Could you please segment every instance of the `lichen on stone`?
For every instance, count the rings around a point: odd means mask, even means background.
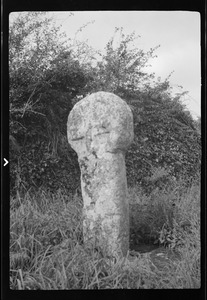
[[[106,248],[109,255],[116,252],[118,253],[121,249],[124,255],[127,253],[129,241],[129,224],[126,175],[125,164],[125,152],[130,145],[133,139],[133,118],[132,113],[128,105],[121,98],[111,93],[99,92],[88,96],[76,104],[73,108],[68,118],[67,130],[68,140],[72,148],[77,152],[81,171],[81,179],[82,193],[84,205],[84,241],[92,240]]]

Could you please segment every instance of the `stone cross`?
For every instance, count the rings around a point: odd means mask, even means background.
[[[111,93],[105,92],[97,92],[86,97],[73,106],[68,118],[67,129],[68,141],[72,148],[77,152],[79,164],[81,171],[81,187],[84,206],[83,209],[83,229],[84,243],[90,242],[109,256],[126,255],[129,248],[129,210],[127,192],[127,187],[125,163],[125,152],[132,142],[134,134],[133,129],[133,118],[132,113],[127,103],[117,96]]]

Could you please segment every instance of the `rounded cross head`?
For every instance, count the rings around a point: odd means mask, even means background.
[[[105,92],[98,92],[93,94],[92,94],[83,99],[75,105],[70,113],[68,120],[67,127],[68,140],[72,148],[76,151],[79,156],[87,155],[87,153],[95,152],[99,156],[103,155],[103,153],[108,152],[114,153],[118,151],[126,151],[133,139],[133,120],[132,113],[127,103],[117,96],[111,93]]]

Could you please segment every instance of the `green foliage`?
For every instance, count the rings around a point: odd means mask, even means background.
[[[55,141],[55,145],[49,144],[48,145],[48,141],[37,142],[26,146],[24,148],[18,156],[16,165],[14,160],[11,165],[15,168],[11,170],[11,174],[14,175],[10,180],[14,180],[16,177],[16,182],[10,181],[13,188],[12,192],[19,191],[23,191],[25,192],[32,187],[37,188],[41,186],[45,186],[52,191],[58,190],[60,187],[64,187],[70,191],[72,190],[75,191],[79,186],[79,182],[78,180],[80,176],[79,171],[77,159],[75,154],[69,147],[68,143],[62,141],[63,145],[67,147],[67,149],[61,149],[61,145],[60,134],[58,139],[58,136]],[[57,144],[59,143],[60,154],[57,153]]]
[[[153,74],[148,74],[142,70],[148,65],[150,59],[155,57],[154,53],[157,47],[147,52],[141,50],[134,47],[134,42],[137,38],[134,33],[127,35],[123,34],[123,28],[116,28],[113,36],[106,45],[105,52],[100,63],[98,62],[96,70],[96,84],[92,87],[92,92],[101,90],[115,93],[127,102],[132,109],[134,120],[134,127],[135,137],[134,142],[126,154],[127,174],[128,183],[130,186],[140,184],[149,192],[154,188],[154,184],[163,186],[168,183],[175,177],[177,178],[183,176],[194,177],[195,173],[199,172],[201,157],[201,143],[199,134],[194,120],[186,108],[182,103],[182,98],[187,92],[182,92],[172,97],[171,89],[169,81],[170,75],[162,82],[159,77],[156,81]],[[160,177],[160,184],[156,181],[153,182],[149,179],[158,168],[165,170],[166,176]]]
[[[170,247],[171,249],[175,249],[183,246],[184,244],[184,238],[185,236],[183,231],[173,218],[173,224],[172,229],[170,225],[168,225],[168,222],[164,224],[160,232],[159,233],[159,243],[165,247]]]
[[[27,192],[24,196],[11,197],[10,216],[10,288],[14,290],[24,289],[22,290],[97,289],[153,289],[186,288],[200,288],[200,219],[199,186],[195,183],[184,190],[182,183],[176,182],[177,190],[156,191],[148,198],[138,186],[130,190],[130,238],[132,242],[128,257],[112,259],[107,258],[94,248],[87,247],[83,242],[81,213],[83,204],[78,196],[70,195],[66,190],[60,189],[53,193],[41,189]],[[179,254],[175,260],[169,256],[162,267],[161,260],[158,265],[154,258],[155,254],[162,255],[163,247],[147,253],[136,252],[136,241],[143,242],[140,238],[141,234],[145,235],[145,241],[155,242],[156,238],[162,239],[164,235],[158,234],[163,228],[167,229],[165,224],[169,225],[167,230],[174,228],[173,235],[169,236],[170,243],[165,239],[171,247],[170,251],[164,250],[170,254]],[[182,244],[179,244],[179,237],[178,232],[182,233]],[[190,227],[185,225],[190,222]]]
[[[197,175],[200,182],[201,141],[200,120],[194,121],[182,102],[183,92],[172,97],[169,78],[162,82],[159,78],[155,80],[154,74],[148,74],[143,70],[154,56],[155,48],[147,52],[132,46],[136,38],[134,34],[125,35],[122,29],[116,28],[115,33],[106,46],[106,52],[96,61],[96,53],[85,44],[77,41],[72,45],[67,44],[64,36],[45,13],[30,12],[22,13],[10,23],[9,40],[10,110],[10,171],[11,197],[10,260],[10,289],[101,289],[124,288],[200,288],[200,218],[199,185],[190,181]],[[180,253],[181,258],[178,263],[169,261],[162,270],[157,270],[148,257],[139,255],[132,262],[130,257],[111,262],[94,249],[87,249],[82,243],[81,199],[77,197],[80,181],[80,173],[76,154],[70,147],[67,141],[66,129],[67,117],[73,105],[87,94],[100,90],[112,92],[124,99],[130,106],[133,111],[135,139],[126,155],[127,175],[130,203],[130,233],[131,251],[139,242],[160,244]],[[179,183],[178,178],[185,179]]]
[[[67,186],[76,188],[79,177],[79,170],[77,164],[75,170],[72,161],[76,155],[73,153],[68,156],[71,151],[66,139],[66,126],[68,114],[72,107],[72,100],[86,84],[87,78],[78,61],[71,58],[71,51],[68,50],[61,38],[58,29],[53,25],[52,20],[44,17],[42,13],[29,13],[21,13],[20,16],[11,23],[10,30],[9,46],[10,52],[9,58],[10,74],[10,132],[11,190],[22,189],[27,190],[28,187],[33,186],[38,187],[42,185],[55,189],[62,184]],[[28,22],[23,22],[24,17]],[[18,56],[14,54],[18,52]]]
[[[201,147],[199,127],[199,121],[195,122],[182,103],[182,98],[185,92],[172,96],[169,80],[170,76],[162,82],[159,77],[156,81],[154,74],[145,73],[144,69],[155,55],[156,47],[146,52],[134,46],[134,42],[137,38],[134,33],[125,35],[122,28],[116,28],[114,34],[107,44],[105,50],[105,54],[100,54],[97,60],[97,53],[86,44],[76,41],[71,44],[54,24],[52,19],[47,17],[46,13],[28,12],[22,13],[10,23],[9,36],[10,111],[10,156],[11,190],[26,190],[30,187],[44,186],[55,190],[59,184],[74,190],[79,186],[80,173],[76,155],[67,142],[66,125],[68,115],[74,104],[89,93],[102,90],[115,93],[128,103],[133,111],[135,139],[126,155],[127,177],[129,186],[140,184],[148,194],[156,186],[161,189],[176,178],[183,176],[193,177],[199,171],[201,158]]]
[[[132,108],[134,119],[134,126],[135,138],[133,144],[126,155],[126,159],[128,170],[128,181],[130,185],[138,183],[150,188],[152,184],[152,180],[148,180],[158,168],[165,170],[167,176],[161,176],[164,179],[183,176],[194,177],[195,173],[199,172],[201,157],[201,144],[200,137],[194,126],[194,121],[189,113],[181,103],[180,99],[172,97],[169,90],[169,81],[162,85],[162,89],[156,96],[156,91],[157,85],[154,89],[148,87],[149,92],[141,94],[135,99],[128,102]]]
[[[98,62],[97,67],[96,81],[96,85],[93,91],[97,91],[100,90],[114,93],[125,99],[127,96],[132,95],[136,92],[138,92],[143,85],[147,82],[154,77],[154,74],[148,74],[142,70],[147,66],[149,59],[154,57],[154,51],[158,48],[151,49],[147,52],[136,48],[133,43],[138,37],[136,37],[134,32],[131,34],[125,35],[123,32],[123,28],[116,28],[114,34],[107,44],[105,48],[105,53],[102,57],[102,60]]]
[[[176,251],[182,251],[185,247],[187,242],[191,250],[196,247],[200,247],[200,184],[194,181],[186,187],[184,186],[183,181],[175,181],[173,186],[171,183],[167,185],[161,191],[157,187],[148,195],[145,194],[144,189],[140,190],[136,188],[130,189],[129,197],[130,201],[130,220],[131,224],[130,228],[132,237],[131,243],[133,248],[141,244],[145,244],[154,243]]]
[[[174,209],[173,217],[171,220],[167,219],[159,232],[159,242],[166,247],[169,247],[170,249],[179,250],[185,248],[186,244],[192,249],[198,246],[200,247],[200,240],[199,236],[200,228],[200,202],[199,204],[200,196],[200,192],[199,187],[193,184],[187,192],[187,198],[185,193],[180,201],[174,204],[173,211]]]

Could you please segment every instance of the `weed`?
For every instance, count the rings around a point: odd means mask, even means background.
[[[82,289],[155,289],[178,288],[200,288],[200,216],[199,185],[194,183],[184,190],[182,184],[177,183],[177,188],[160,190],[153,190],[149,196],[145,195],[141,189],[137,187],[129,189],[130,214],[130,251],[127,257],[118,257],[114,260],[109,259],[94,247],[88,248],[83,242],[82,221],[82,199],[77,195],[69,195],[63,189],[53,193],[43,190],[33,192],[29,191],[23,195],[11,198],[10,223],[10,288],[27,290]],[[179,261],[168,260],[161,269],[153,265],[148,253],[144,254],[137,253],[133,258],[131,254],[135,246],[142,243],[155,244],[164,246],[171,251],[179,253]]]

